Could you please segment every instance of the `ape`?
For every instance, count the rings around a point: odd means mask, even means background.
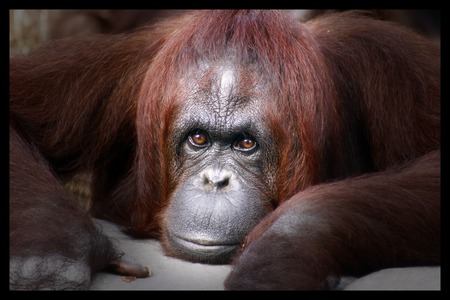
[[[146,269],[123,261],[108,239],[96,230],[87,214],[75,205],[71,196],[60,184],[79,171],[93,170],[93,216],[120,224],[131,236],[160,238],[167,255],[198,262],[227,263],[233,259],[234,268],[226,281],[227,289],[331,289],[343,274],[360,275],[384,267],[440,263],[440,54],[438,48],[412,32],[354,12],[329,15],[301,24],[279,11],[220,11],[191,12],[157,25],[136,30],[127,34],[72,38],[53,42],[26,56],[10,58],[10,284],[13,289],[56,288],[87,288],[91,273],[109,267],[120,273],[146,276]]]

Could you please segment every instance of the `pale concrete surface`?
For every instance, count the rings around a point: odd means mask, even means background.
[[[224,290],[223,282],[232,268],[228,265],[212,265],[193,263],[165,256],[159,243],[154,240],[142,240],[134,239],[122,233],[117,226],[105,221],[95,220],[97,225],[109,236],[113,239],[129,259],[149,267],[152,271],[152,276],[148,278],[139,278],[128,282],[125,277],[102,272],[94,275],[91,290]],[[387,269],[379,271],[358,279],[347,277],[342,279],[338,289],[351,290],[440,290],[440,267],[412,267],[408,268]]]
[[[441,290],[440,267],[409,267],[407,268],[398,268],[386,269],[375,272],[354,281],[347,286],[346,286],[345,290]]]

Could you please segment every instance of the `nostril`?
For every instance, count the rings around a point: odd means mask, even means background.
[[[219,180],[213,183],[213,184],[219,188],[222,188],[228,186],[229,181],[229,177],[227,177],[220,180]]]

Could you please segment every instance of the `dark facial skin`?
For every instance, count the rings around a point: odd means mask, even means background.
[[[227,263],[249,232],[273,207],[271,203],[274,169],[277,153],[269,131],[265,126],[262,114],[263,93],[257,93],[260,87],[251,85],[244,94],[238,85],[249,74],[228,64],[220,64],[207,67],[205,72],[195,74],[201,83],[194,84],[189,90],[189,99],[181,109],[172,134],[175,154],[171,174],[175,174],[175,183],[176,187],[171,196],[165,217],[164,233],[166,244],[172,255],[192,261],[214,263]]]

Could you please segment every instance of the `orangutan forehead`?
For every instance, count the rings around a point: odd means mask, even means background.
[[[257,71],[257,66],[250,64],[243,64],[237,59],[233,57],[229,57],[219,61],[203,61],[199,62],[190,68],[190,72],[182,79],[182,85],[188,88],[188,92],[203,96],[201,97],[207,101],[212,101],[222,108],[229,105],[234,106],[239,105],[243,105],[250,100],[257,97],[261,97],[263,88],[267,87],[266,80],[263,79],[261,73]]]
[[[197,126],[205,129],[222,132],[223,131],[250,130],[254,123],[260,123],[259,116],[259,112],[265,101],[261,89],[261,81],[258,82],[258,77],[255,72],[241,66],[228,62],[222,62],[218,63],[206,63],[195,70],[191,72],[180,81],[181,88],[185,91],[183,94],[187,97],[187,101],[183,101],[179,110],[180,118],[184,127],[193,127]]]

